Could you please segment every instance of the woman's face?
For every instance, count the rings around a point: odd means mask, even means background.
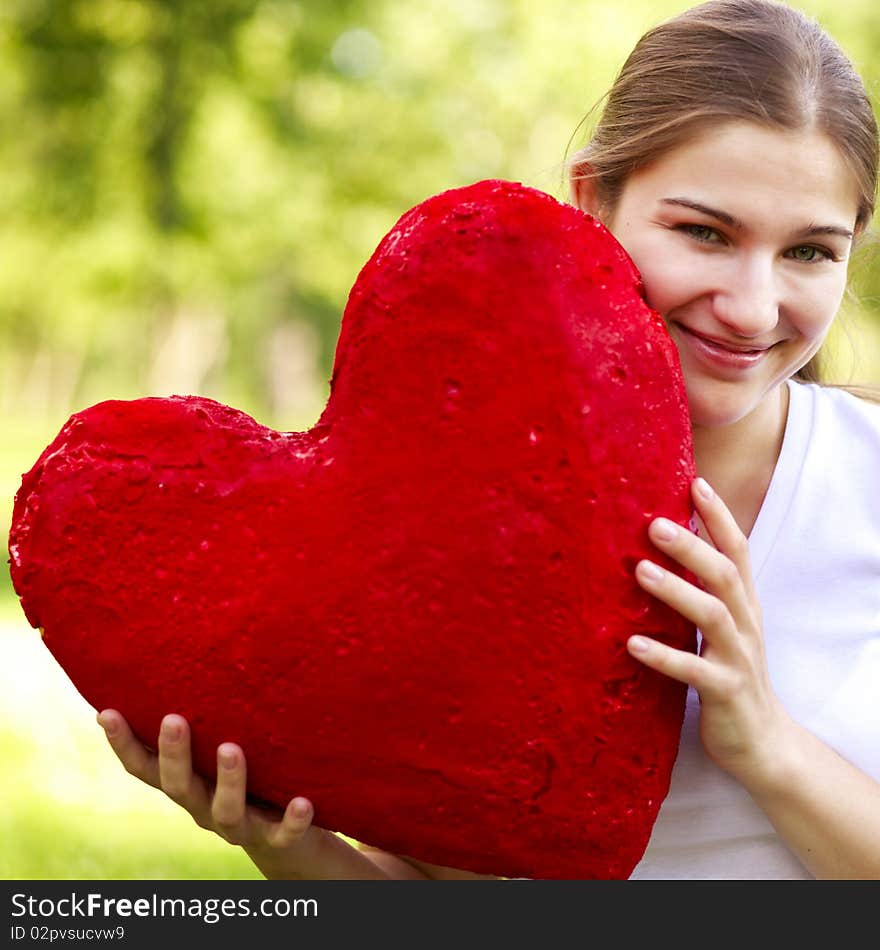
[[[833,143],[818,132],[781,132],[745,122],[732,122],[715,128],[631,175],[612,214],[603,219],[641,271],[649,304],[663,316],[680,356],[694,426],[719,426],[739,421],[756,408],[819,349],[837,311],[845,288],[852,233],[858,209],[858,194],[853,177]],[[577,190],[582,209],[599,214],[588,187]]]

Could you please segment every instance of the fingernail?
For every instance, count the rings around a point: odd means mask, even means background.
[[[674,539],[678,532],[677,526],[672,522],[664,518],[659,518],[654,521],[652,525],[653,533],[657,539],[665,541],[670,541]]]
[[[235,753],[231,750],[221,748],[218,752],[219,759],[221,764],[224,768],[231,769],[235,767],[237,759]]]
[[[115,721],[112,717],[105,717],[102,711],[97,718],[98,724],[103,728],[107,736],[112,736],[116,734],[117,729],[117,725]]]
[[[714,493],[712,489],[706,481],[706,480],[701,477],[696,480],[696,486],[697,492],[702,499],[709,502],[714,497]]]
[[[297,818],[305,818],[309,812],[309,805],[305,800],[299,799],[294,801],[292,808],[293,815]]]
[[[165,738],[172,740],[176,740],[180,738],[182,734],[182,729],[179,723],[172,721],[163,721],[162,726],[162,732]]]
[[[663,571],[659,566],[648,560],[639,561],[638,568],[643,577],[653,581],[659,581],[663,576]]]
[[[632,652],[641,653],[647,652],[649,648],[649,643],[647,639],[637,636],[631,636],[628,641],[628,647]]]

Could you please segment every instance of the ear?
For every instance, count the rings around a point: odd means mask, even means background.
[[[569,190],[571,203],[583,211],[597,218],[602,219],[602,205],[597,192],[593,170],[588,161],[584,159],[571,164],[569,172]]]

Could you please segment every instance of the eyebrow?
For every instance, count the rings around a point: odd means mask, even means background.
[[[662,198],[660,203],[671,205],[686,207],[717,219],[728,226],[739,230],[744,227],[742,222],[727,212],[707,206],[699,202],[684,197]],[[843,227],[832,225],[813,225],[800,232],[806,235],[831,234],[840,236],[849,240],[853,239],[853,231]]]

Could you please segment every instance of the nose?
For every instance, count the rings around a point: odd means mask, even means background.
[[[714,294],[713,305],[716,318],[725,325],[731,336],[747,341],[766,336],[778,323],[781,304],[781,292],[772,262],[756,255],[740,261],[727,273]]]

